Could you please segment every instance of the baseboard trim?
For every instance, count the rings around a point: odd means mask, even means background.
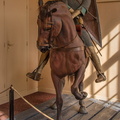
[[[48,93],[55,94],[55,90],[50,88],[41,88],[41,86],[38,90],[39,92],[43,92]]]
[[[8,102],[9,100],[7,99],[9,99],[7,95],[0,97],[0,105]]]
[[[94,96],[90,94],[88,94],[88,98],[92,98],[105,101],[118,102],[120,101],[119,99],[115,98],[111,98],[111,99],[107,97],[103,96],[95,95]]]
[[[94,95],[94,96],[90,94],[88,94],[88,98],[94,98],[100,100],[108,101],[108,100],[112,102],[120,101],[119,99],[115,98],[109,99],[109,98],[104,96]],[[55,92],[55,89],[47,88],[39,88],[40,93],[41,92],[44,92],[53,94],[57,94]],[[72,93],[68,90],[63,90],[63,94],[70,94]]]
[[[46,92],[47,93],[56,94],[55,91],[55,89],[47,88],[39,88],[39,92]],[[66,90],[63,90],[63,94],[71,94],[71,92]]]

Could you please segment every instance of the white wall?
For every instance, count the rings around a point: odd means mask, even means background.
[[[101,25],[102,34],[103,42],[103,46],[100,50],[103,56],[104,57],[101,57],[100,56],[102,65],[107,77],[107,81],[102,83],[97,84],[88,82],[94,75],[88,75],[86,76],[85,85],[86,90],[92,95],[92,97],[103,99],[114,100],[112,101],[120,100],[120,87],[119,89],[120,83],[119,81],[120,77],[120,58],[119,53],[120,55],[120,18],[119,14],[120,8],[120,1],[118,2],[98,3],[99,12]]]
[[[34,81],[27,78],[26,75],[27,72],[31,71],[37,66],[38,62],[38,50],[36,49],[37,31],[37,23],[36,25],[38,11],[37,10],[38,5],[37,4],[37,0],[26,0],[0,0],[0,92],[6,89],[12,85],[23,95],[27,95],[34,92],[38,91],[38,83]],[[3,94],[0,94],[0,104],[1,104],[8,101],[9,96],[8,91]],[[17,96],[19,95],[15,94],[15,98],[19,97]]]

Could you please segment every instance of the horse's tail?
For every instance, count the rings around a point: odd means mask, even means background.
[[[68,75],[68,82],[69,80],[72,84],[74,80],[74,75]]]

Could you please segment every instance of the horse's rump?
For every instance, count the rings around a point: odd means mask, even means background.
[[[79,48],[72,48],[74,49],[67,48],[69,49],[54,50],[51,51],[50,59],[50,63],[51,69],[56,75],[63,77],[67,75],[73,74],[75,72],[80,68],[81,64],[84,64],[85,58],[84,51]]]

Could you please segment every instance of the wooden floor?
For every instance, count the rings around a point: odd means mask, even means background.
[[[88,114],[83,115],[79,113],[78,112],[79,108],[79,104],[77,100],[71,95],[63,95],[64,103],[62,112],[63,118],[63,120],[120,120],[120,104],[118,103],[112,104],[114,103],[106,103],[102,101],[100,101],[93,99],[86,99],[85,101],[88,113]],[[15,116],[16,118],[16,120],[49,120],[31,108]],[[37,108],[44,112],[46,114],[54,119],[56,119],[56,110],[53,110],[48,107],[54,102],[55,98],[52,99],[39,105],[37,105]]]

